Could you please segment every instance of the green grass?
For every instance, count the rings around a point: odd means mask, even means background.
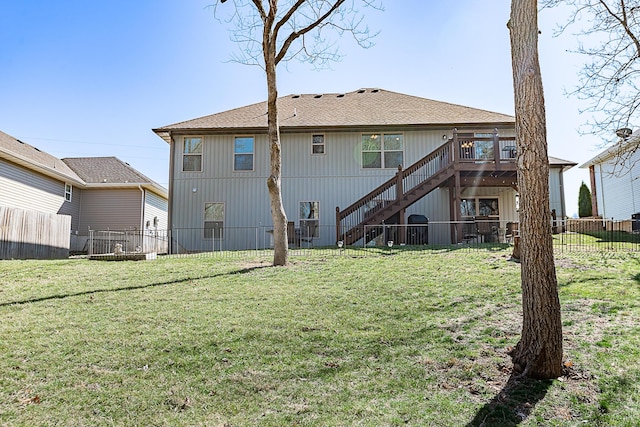
[[[393,250],[384,255],[358,257],[327,255],[320,252],[293,258],[289,268],[270,268],[268,258],[164,258],[148,262],[99,262],[83,260],[0,262],[0,426],[177,426],[306,426],[383,425],[446,426],[485,425],[561,426],[586,425],[634,425],[640,417],[640,258],[633,254],[562,254],[557,258],[559,287],[562,301],[567,376],[551,382],[509,381],[510,367],[507,348],[516,344],[520,330],[520,265],[508,261],[508,250],[413,251]]]

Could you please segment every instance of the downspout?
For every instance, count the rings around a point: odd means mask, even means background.
[[[141,233],[145,231],[144,229],[145,219],[145,190],[140,186],[142,185],[138,185],[138,187],[141,192],[141,209],[140,222],[141,220],[139,231],[140,229]]]
[[[167,231],[168,243],[169,245],[168,250],[169,254],[173,254],[173,224],[172,220],[173,192],[174,163],[175,151],[175,144],[172,136],[170,133],[170,145],[169,166],[168,189],[167,221]]]

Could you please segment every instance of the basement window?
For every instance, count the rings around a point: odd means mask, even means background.
[[[223,239],[224,215],[224,203],[205,203],[204,218],[204,239]]]

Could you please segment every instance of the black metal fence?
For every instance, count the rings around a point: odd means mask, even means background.
[[[383,254],[392,251],[416,251],[442,249],[454,250],[474,250],[490,248],[505,249],[513,245],[518,236],[518,223],[488,219],[480,221],[435,221],[402,225],[386,224],[364,227],[362,235],[366,237],[352,245],[345,245],[343,241],[337,240],[335,226],[318,226],[312,235],[306,235],[305,231],[289,233],[289,254],[295,256],[321,252],[328,255],[352,255]],[[134,252],[154,252],[159,255],[182,256],[216,256],[233,257],[270,256],[273,252],[273,231],[271,227],[260,226],[256,227],[223,227],[213,236],[207,236],[203,228],[182,228],[170,230],[156,230],[152,233],[125,231],[92,232],[89,247],[92,254],[124,254]],[[570,219],[554,221],[550,224],[555,252],[580,251],[640,251],[640,231],[635,228],[630,220],[620,221],[609,219]]]

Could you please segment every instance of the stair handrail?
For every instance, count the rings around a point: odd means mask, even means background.
[[[338,206],[336,209],[337,240],[340,240],[341,230],[344,220],[350,216],[356,216],[346,228],[351,228],[362,223],[365,219],[365,212],[360,211],[365,207],[377,200],[381,200],[380,197],[395,187],[400,183],[400,192],[396,187],[396,194],[393,195],[393,200],[401,197],[403,192],[412,188],[419,184],[418,182],[405,190],[402,187],[404,182],[413,175],[435,159],[440,158],[441,160],[428,176],[422,177],[420,183],[435,175],[446,168],[453,163],[453,139],[450,139],[415,163],[408,168],[404,170],[399,166],[398,171],[394,176],[341,211]]]

